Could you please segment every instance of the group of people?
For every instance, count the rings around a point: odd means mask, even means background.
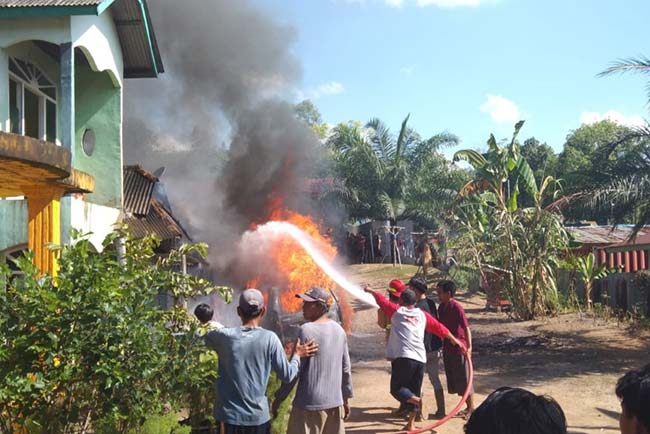
[[[246,289],[240,294],[237,311],[243,326],[230,328],[212,327],[203,337],[207,345],[219,355],[218,375],[216,385],[217,390],[214,415],[219,424],[219,434],[271,434],[271,414],[276,415],[280,406],[298,383],[289,419],[287,432],[294,434],[345,434],[344,421],[350,414],[349,400],[352,396],[351,367],[346,334],[341,326],[327,316],[331,305],[331,298],[325,289],[313,286],[303,294],[296,295],[303,300],[303,316],[307,322],[301,326],[291,357],[287,358],[282,343],[276,334],[261,327],[260,323],[266,311],[263,294],[258,289]],[[283,384],[277,391],[270,407],[265,392],[272,369]],[[212,314],[206,315],[206,305],[199,305],[195,310],[198,319],[206,325],[212,320]]]
[[[319,287],[313,287],[298,296],[303,300],[303,313],[306,323],[301,326],[292,354],[288,358],[277,334],[259,327],[266,310],[262,293],[256,289],[247,289],[240,294],[237,311],[242,323],[241,327],[226,328],[214,320],[212,309],[203,303],[195,309],[196,316],[209,330],[203,337],[207,345],[219,354],[215,418],[219,424],[219,434],[271,434],[271,416],[276,415],[281,404],[297,384],[287,430],[291,434],[345,434],[345,421],[350,415],[350,400],[352,396],[351,367],[346,334],[340,325],[327,316],[332,301],[327,291]],[[364,290],[373,295],[379,307],[378,324],[387,330],[386,356],[391,362],[390,393],[401,405],[394,413],[407,417],[406,431],[413,430],[418,417],[423,415],[422,383],[426,372],[433,386],[437,408],[433,417],[442,418],[445,414],[444,394],[438,371],[441,357],[444,365],[449,393],[463,395],[469,386],[469,393],[464,414],[467,419],[464,429],[466,434],[567,434],[566,416],[557,402],[550,397],[536,395],[524,389],[503,387],[494,391],[474,410],[472,389],[467,369],[467,359],[473,350],[471,333],[463,307],[454,298],[455,284],[447,280],[439,282],[436,288],[439,305],[427,296],[427,283],[416,276],[406,284],[394,279],[389,283],[388,298],[368,287]],[[629,372],[618,381],[615,392],[621,401],[622,411],[620,426],[622,434],[650,434],[650,363],[641,369]],[[269,407],[266,391],[271,369],[282,383]]]
[[[423,278],[414,277],[406,285],[396,278],[389,283],[388,298],[366,286],[365,291],[373,295],[379,307],[378,324],[387,331],[387,343],[386,356],[391,362],[390,394],[401,404],[394,414],[400,416],[407,416],[406,430],[413,430],[416,421],[426,419],[423,409],[422,388],[425,371],[433,387],[437,409],[433,417],[439,419],[445,416],[444,392],[439,374],[439,367],[441,355],[444,361],[448,392],[463,396],[470,384],[469,373],[467,369],[467,355],[471,354],[471,331],[463,308],[454,298],[456,287],[453,281],[446,280],[439,282],[436,288],[440,303],[438,307],[432,299],[427,297],[427,283]],[[473,392],[471,386],[463,415],[470,415],[473,409]]]

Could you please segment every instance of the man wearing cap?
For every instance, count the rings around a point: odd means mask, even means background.
[[[218,377],[216,381],[217,395],[215,403],[215,419],[221,423],[220,434],[271,434],[271,428],[268,401],[265,395],[271,368],[275,371],[281,381],[290,382],[297,376],[301,361],[315,354],[319,346],[313,341],[302,344],[298,339],[290,361],[287,360],[283,347],[278,337],[272,332],[259,327],[265,311],[263,294],[258,289],[245,289],[240,296],[237,312],[242,321],[242,326],[211,331],[205,335],[206,344],[218,353],[219,359]]]
[[[346,334],[341,326],[327,316],[331,302],[331,298],[325,289],[316,286],[311,288],[303,294],[295,295],[303,300],[303,316],[308,322],[302,325],[299,332],[299,338],[303,341],[316,341],[319,345],[319,351],[315,356],[301,361],[300,372],[292,384],[284,383],[276,393],[272,406],[274,417],[283,400],[288,396],[297,380],[298,384],[289,419],[287,432],[291,434],[345,434],[344,420],[349,416],[350,410],[348,401],[352,396],[351,368]]]
[[[426,360],[426,352],[424,344],[424,336],[426,331],[442,338],[448,339],[454,345],[462,345],[449,331],[448,329],[429,314],[415,307],[417,299],[414,291],[407,289],[401,293],[398,304],[391,302],[380,294],[366,286],[365,291],[373,295],[378,305],[391,319],[391,329],[387,349],[387,357],[391,362],[391,394],[400,402],[407,405],[409,412],[408,422],[404,429],[408,431],[413,430],[416,416],[420,412],[421,402],[420,395]]]
[[[398,279],[394,279],[389,282],[389,286],[387,291],[390,302],[398,303],[399,297],[404,289],[406,289],[406,285],[402,281]],[[378,309],[377,314],[378,317],[377,322],[380,327],[385,330],[386,334],[386,340],[387,342],[389,337],[390,331],[390,318],[384,313],[382,309]]]

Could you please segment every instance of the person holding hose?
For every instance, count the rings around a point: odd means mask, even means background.
[[[438,316],[441,323],[445,325],[467,351],[462,351],[455,345],[443,344],[443,358],[447,382],[448,393],[463,396],[468,386],[469,380],[469,374],[467,366],[467,357],[471,357],[472,345],[472,336],[464,309],[454,298],[456,287],[455,282],[448,280],[439,281],[436,289],[439,299]],[[466,401],[466,409],[458,415],[467,419],[474,409],[473,402],[473,384]]]
[[[407,424],[403,430],[410,431],[415,428],[414,424],[421,407],[421,400],[420,396],[426,361],[426,350],[424,344],[424,336],[426,331],[445,339],[449,339],[451,345],[459,346],[464,351],[464,345],[454,337],[447,328],[430,315],[415,306],[417,299],[414,291],[407,289],[401,293],[398,304],[391,302],[382,295],[366,286],[363,291],[372,294],[380,308],[391,319],[391,328],[387,348],[387,357],[391,362],[391,395],[396,399],[407,406],[409,411]]]

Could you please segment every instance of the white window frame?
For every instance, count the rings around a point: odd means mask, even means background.
[[[58,94],[58,89],[54,85],[55,98],[54,99],[40,90],[36,85],[27,81],[10,70],[9,71],[10,85],[16,85],[16,95],[19,111],[19,125],[18,134],[25,135],[24,98],[25,87],[31,92],[38,97],[39,105],[39,126],[38,139],[43,140],[47,140],[47,100],[55,105],[55,123],[54,127],[55,137],[54,141],[57,145],[61,145],[58,139],[58,108],[57,104]],[[52,83],[56,83],[32,63],[32,66],[37,69],[40,74]],[[30,76],[21,68],[19,63],[13,62],[17,67],[21,69],[26,76]],[[10,61],[14,59],[10,57]]]

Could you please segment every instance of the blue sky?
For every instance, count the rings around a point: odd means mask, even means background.
[[[625,123],[637,123],[648,117],[644,78],[639,76],[627,75],[599,78],[595,76],[617,58],[650,54],[647,20],[650,15],[650,2],[645,0],[253,0],[277,21],[295,27],[297,36],[294,51],[303,64],[303,78],[299,92],[312,98],[328,123],[379,117],[396,130],[406,114],[411,113],[412,126],[424,137],[446,130],[460,136],[464,147],[482,147],[491,132],[498,138],[509,137],[516,119],[526,119],[522,138],[534,136],[560,151],[568,131],[580,126],[581,122],[599,119],[607,113]]]

